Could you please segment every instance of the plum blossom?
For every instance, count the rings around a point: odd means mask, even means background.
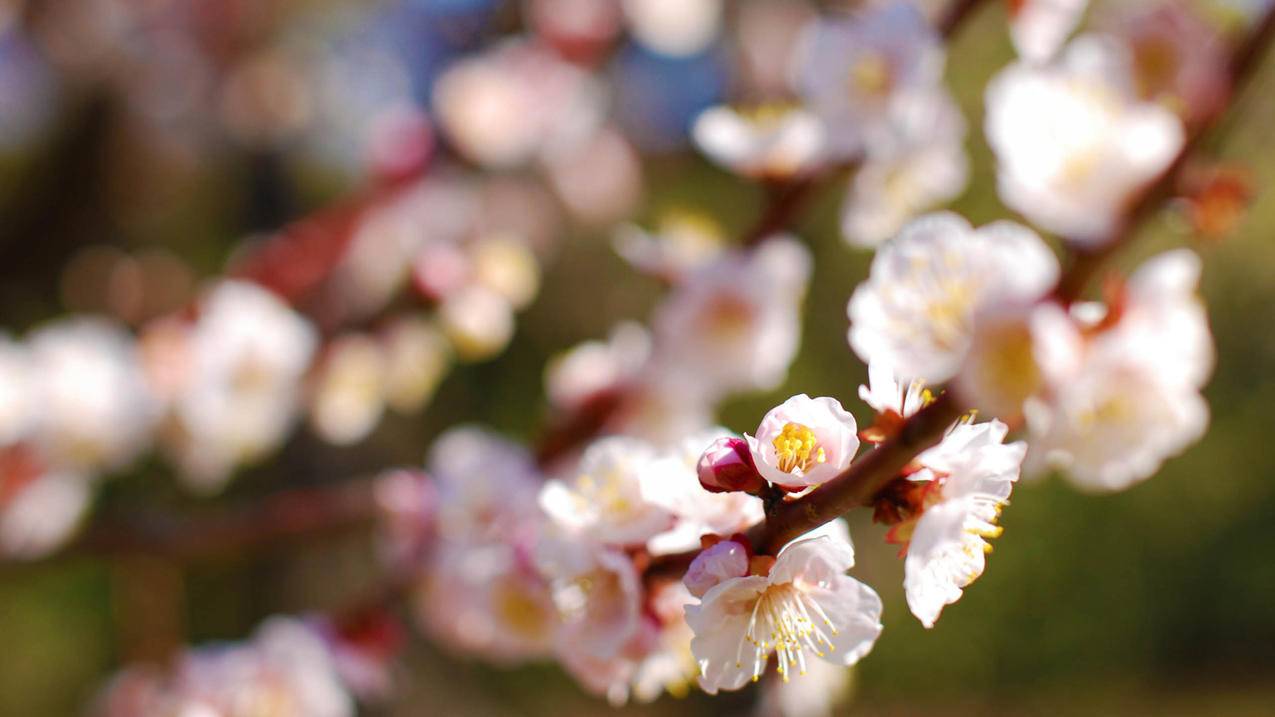
[[[433,547],[415,603],[420,622],[434,639],[453,650],[482,657],[500,664],[509,665],[543,657],[551,653],[559,621],[551,587],[540,571],[530,550],[513,543],[476,543],[442,540]]]
[[[716,163],[738,174],[761,179],[783,180],[811,173],[822,163],[825,142],[823,125],[815,115],[797,106],[761,105],[753,108],[739,109],[723,106],[713,107],[700,114],[692,127],[692,136],[699,149]]]
[[[1019,62],[1000,72],[986,88],[986,135],[998,161],[998,188],[1003,201],[1039,226],[1085,245],[1099,244],[1108,238],[1134,195],[1169,166],[1185,141],[1182,123],[1169,109],[1137,100],[1129,50],[1111,38],[1089,35],[1074,39],[1057,63],[1041,67]]]
[[[554,479],[547,482],[540,494],[540,507],[557,525],[573,533],[582,535],[600,543],[622,546],[639,545],[674,526],[675,516],[660,499],[659,492],[675,489],[650,471],[650,467],[656,457],[651,447],[643,441],[625,437],[610,437],[597,441],[587,448],[569,481]]]
[[[226,280],[211,290],[201,302],[199,319],[187,334],[185,351],[189,361],[172,408],[175,419],[167,445],[191,486],[201,490],[217,490],[237,465],[257,460],[284,440],[300,409],[302,380],[316,348],[317,339],[314,328],[274,295],[253,283]]]
[[[651,538],[647,545],[648,551],[655,555],[697,549],[703,535],[728,535],[743,531],[762,521],[765,509],[760,498],[741,492],[711,492],[703,488],[697,474],[697,465],[706,448],[719,438],[732,435],[724,428],[711,428],[689,436],[667,450],[646,468],[642,480],[656,488],[652,493],[654,500],[675,516],[677,522],[672,529]]]
[[[759,494],[766,484],[757,470],[752,457],[751,450],[746,439],[733,436],[724,436],[718,438],[705,449],[697,465],[697,475],[700,484],[704,489],[714,493],[737,491],[755,494]]]
[[[92,482],[90,477],[76,471],[51,466],[30,446],[19,444],[0,449],[0,555],[25,559],[41,557],[61,546],[73,533],[87,509],[91,496]]]
[[[753,713],[754,717],[833,717],[835,708],[846,700],[851,690],[853,674],[852,669],[823,660],[808,661],[806,674],[800,681],[786,682],[779,680],[769,680],[763,683],[760,699]]]
[[[386,392],[386,357],[379,343],[368,335],[350,334],[339,338],[330,345],[317,371],[309,396],[310,419],[316,433],[331,443],[338,445],[350,445],[363,439],[373,430],[384,412]]]
[[[807,653],[838,665],[851,666],[870,651],[880,631],[881,600],[870,588],[844,574],[854,563],[854,554],[843,522],[837,521],[786,545],[765,574],[742,574],[723,580],[704,594],[699,604],[686,607],[686,618],[695,636],[690,647],[700,667],[700,686],[709,693],[737,689],[760,678],[772,653],[777,654],[779,674],[786,679],[794,672],[806,673]]]
[[[996,222],[974,230],[964,219],[952,213],[940,212],[919,218],[906,226],[898,237],[882,246],[873,260],[869,279],[856,289],[848,305],[850,346],[868,365],[883,360],[901,374],[940,383],[955,375],[970,346],[974,316],[983,306],[1033,302],[1053,287],[1058,275],[1057,261],[1043,241],[1033,231],[1008,221]]]
[[[856,421],[835,399],[828,397],[811,398],[803,393],[790,398],[764,416],[754,436],[746,436],[754,463],[762,476],[771,483],[785,488],[798,489],[820,485],[835,477],[850,465],[859,447]]]
[[[1015,482],[1028,446],[1021,442],[1003,444],[1008,428],[997,420],[977,424],[964,419],[951,428],[940,444],[922,453],[914,462],[915,470],[888,488],[876,515],[894,523],[886,539],[902,545],[901,555],[906,555],[904,588],[909,608],[925,627],[932,627],[944,606],[958,600],[966,587],[981,575],[985,567],[985,553],[992,549],[987,540],[1001,535],[997,520]]]
[[[644,365],[651,352],[649,332],[641,325],[633,322],[623,322],[613,327],[606,341],[586,341],[551,359],[545,370],[546,392],[551,403],[557,408],[568,411],[577,410],[592,398],[621,386],[632,380]]]
[[[27,338],[34,396],[37,406],[33,438],[52,462],[82,471],[122,469],[149,445],[152,430],[159,415],[159,406],[142,370],[133,338],[121,327],[102,319],[78,318],[47,325]]]
[[[750,252],[733,252],[691,274],[658,309],[653,320],[656,350],[650,370],[678,383],[679,388],[700,392],[707,399],[715,400],[727,392],[774,389],[784,380],[800,339],[800,309],[811,270],[810,252],[794,239],[775,236]]]
[[[707,215],[686,210],[665,212],[658,220],[652,232],[632,224],[621,225],[614,233],[613,244],[617,253],[639,270],[672,282],[679,281],[688,274],[717,259],[725,249],[725,239],[722,229]]]
[[[556,653],[569,664],[575,659],[601,663],[619,657],[621,652],[630,650],[642,627],[642,580],[631,559],[621,551],[564,534],[549,533],[539,544],[536,559],[543,574],[548,577],[561,625],[556,634]]]
[[[843,236],[854,246],[874,247],[894,236],[907,221],[921,212],[954,198],[965,188],[968,178],[968,161],[963,147],[965,123],[954,101],[943,89],[908,93],[897,99],[890,111],[890,122],[867,148],[867,159],[854,178],[843,206],[841,224]]]
[[[510,543],[535,532],[537,524],[542,518],[537,505],[537,494],[540,490],[541,478],[529,453],[525,448],[488,430],[463,424],[448,430],[436,439],[429,452],[427,470],[437,484],[439,505],[436,517],[439,533],[444,539],[473,544]]]
[[[1154,474],[1166,458],[1178,454],[1202,435],[1208,423],[1208,408],[1199,391],[1212,368],[1214,355],[1205,313],[1196,293],[1200,267],[1198,256],[1187,250],[1175,250],[1150,259],[1132,275],[1114,305],[1093,318],[1082,315],[1069,325],[1061,322],[1055,331],[1072,334],[1051,344],[1048,363],[1044,364],[1047,396],[1029,403],[1025,414],[1033,436],[1031,462],[1036,469],[1044,465],[1064,469],[1074,482],[1091,490],[1121,490]]]
[[[27,434],[34,420],[35,397],[32,389],[33,369],[26,348],[0,332],[0,446],[12,444]]]
[[[1020,57],[1029,62],[1038,63],[1048,61],[1058,52],[1071,32],[1078,26],[1089,0],[1017,0],[1010,3],[1010,36]]]
[[[940,38],[921,12],[910,2],[895,1],[883,3],[848,15],[819,18],[808,27],[800,43],[795,62],[793,83],[802,99],[825,123],[830,156],[841,158],[854,157],[890,124],[890,109],[896,98],[912,91],[928,91],[941,85],[945,52]]]
[[[351,717],[356,713],[354,702],[342,682],[326,643],[314,628],[295,618],[275,617],[262,624],[250,643],[214,645],[191,650],[180,656],[171,671],[128,670],[116,676],[99,697],[92,714],[98,717],[165,717],[169,715],[193,715],[213,717],[246,717],[265,713],[282,717]]]

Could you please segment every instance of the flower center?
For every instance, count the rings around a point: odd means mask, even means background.
[[[746,651],[745,642],[753,646],[753,681],[757,681],[764,670],[771,650],[777,652],[779,673],[786,683],[794,664],[801,675],[806,673],[805,651],[808,649],[821,658],[836,647],[830,639],[838,634],[831,621],[815,600],[793,582],[770,586],[759,596],[754,606],[745,635],[737,651],[737,666],[742,667],[742,660]]]
[[[868,53],[852,65],[849,75],[849,80],[852,98],[858,99],[861,94],[873,97],[883,97],[889,94],[893,84],[892,69],[887,59],[881,53]]]
[[[826,462],[826,452],[818,443],[817,437],[811,429],[803,424],[788,422],[772,442],[775,449],[778,466],[781,471],[788,473],[806,473],[815,466]]]

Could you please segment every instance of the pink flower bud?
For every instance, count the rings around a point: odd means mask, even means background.
[[[748,443],[744,438],[722,437],[713,442],[702,455],[698,464],[698,476],[702,487],[711,492],[723,492],[740,491],[757,494],[764,488],[765,482],[755,467]]]
[[[707,592],[720,583],[726,580],[747,575],[749,570],[749,555],[744,545],[733,541],[722,541],[700,552],[692,562],[685,575],[683,581],[692,595],[702,598]]]

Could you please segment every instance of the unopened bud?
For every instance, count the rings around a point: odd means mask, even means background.
[[[722,492],[741,491],[755,494],[760,493],[765,486],[765,482],[755,467],[748,444],[744,439],[735,437],[724,437],[716,440],[704,452],[698,464],[698,475],[701,485],[710,492]]]

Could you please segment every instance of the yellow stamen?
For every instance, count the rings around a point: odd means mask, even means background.
[[[804,473],[816,465],[826,463],[826,454],[824,449],[818,445],[818,441],[813,431],[805,425],[789,422],[783,428],[781,432],[772,442],[775,449],[779,469],[787,473],[792,473],[799,470]]]

